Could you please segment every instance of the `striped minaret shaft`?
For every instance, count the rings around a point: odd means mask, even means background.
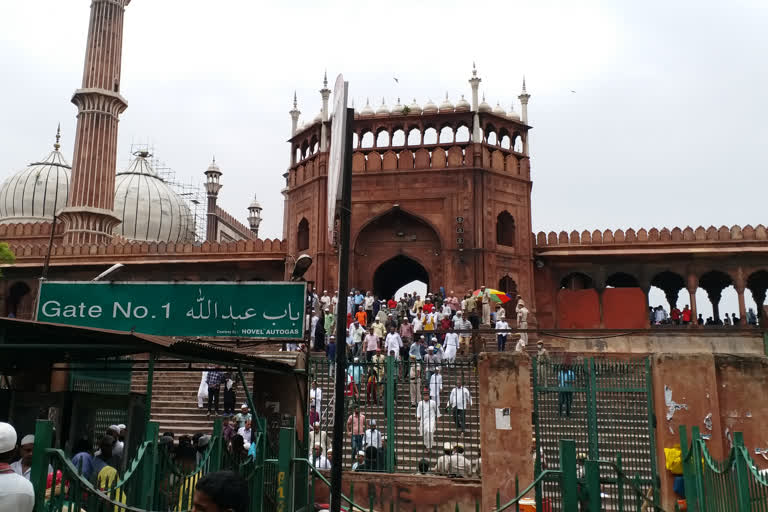
[[[67,207],[60,213],[65,225],[64,243],[82,245],[103,244],[110,241],[113,229],[120,221],[113,213],[119,115],[127,108],[127,102],[120,94],[120,81],[124,10],[131,0],[92,0],[82,87],[73,94],[72,101],[78,108],[78,117],[72,171],[72,180]]]

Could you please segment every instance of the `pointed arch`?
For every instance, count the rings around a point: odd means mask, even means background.
[[[309,245],[310,233],[309,223],[307,219],[303,217],[300,221],[297,228],[297,252],[305,251],[309,249]]]
[[[514,247],[515,245],[515,239],[516,231],[514,218],[506,209],[498,214],[496,226],[496,241],[498,245]]]

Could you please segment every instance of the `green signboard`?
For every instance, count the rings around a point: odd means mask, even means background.
[[[38,321],[166,336],[232,337],[266,339],[297,340],[303,338],[306,297],[306,283],[274,282],[240,283],[220,282],[72,282],[42,281],[37,312]]]

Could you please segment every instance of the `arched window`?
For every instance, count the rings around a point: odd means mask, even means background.
[[[368,132],[364,133],[361,140],[361,147],[364,148],[372,148],[374,144],[374,136],[372,132],[368,131]]]
[[[405,144],[405,132],[401,129],[397,129],[393,134],[392,139],[392,143],[391,141],[392,146],[404,146]]]
[[[381,147],[386,147],[390,146],[390,133],[383,129],[378,132],[376,139],[376,147],[383,148]]]
[[[469,142],[470,138],[470,132],[468,126],[462,125],[457,129],[456,134],[456,142]]]
[[[515,223],[514,218],[510,213],[505,210],[500,213],[497,217],[497,245],[514,246],[515,244]]]
[[[308,250],[309,246],[309,224],[306,218],[302,218],[298,225],[297,234],[297,251],[303,251]]]

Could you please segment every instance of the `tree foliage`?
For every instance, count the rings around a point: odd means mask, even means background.
[[[9,264],[15,262],[15,255],[6,242],[0,242],[0,264]],[[0,268],[0,276],[2,276],[2,271]]]

